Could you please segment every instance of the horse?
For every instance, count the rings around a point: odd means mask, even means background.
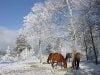
[[[51,63],[51,64],[53,68],[58,65],[59,67],[60,65],[62,69],[62,67],[67,68],[67,64],[65,59],[63,55],[59,53],[50,53],[47,60],[48,63]],[[49,61],[50,61],[51,62],[49,62]]]
[[[79,69],[79,66],[81,54],[78,52],[74,54],[74,59],[72,59],[72,68],[75,69],[73,68],[78,69]]]
[[[70,58],[72,58],[72,53],[66,53],[66,55],[65,59],[68,60],[68,58],[70,63]]]

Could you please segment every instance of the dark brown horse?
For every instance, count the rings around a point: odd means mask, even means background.
[[[55,67],[55,63],[57,67],[57,65],[58,65],[62,67],[67,68],[67,64],[65,59],[63,55],[59,53],[50,53],[47,60],[48,63],[51,63],[52,67]]]
[[[68,62],[68,58],[70,63],[70,58],[72,58],[72,53],[66,53],[66,57],[65,58]]]
[[[75,52],[74,59],[72,59],[72,68],[75,69],[73,68],[78,69],[79,69],[79,66],[81,54],[78,52],[76,54]]]

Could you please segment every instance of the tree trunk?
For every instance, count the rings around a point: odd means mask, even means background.
[[[91,38],[91,40],[92,44],[95,57],[95,62],[97,66],[98,63],[97,55],[95,47],[94,42],[92,31],[91,25],[89,25],[90,32]]]
[[[66,3],[68,7],[69,13],[69,18],[72,31],[72,35],[71,39],[72,43],[72,50],[71,48],[72,54],[72,67],[75,67],[73,66],[74,64],[75,53],[76,47],[76,32],[75,28],[73,24],[72,17],[73,17],[72,14],[72,10],[70,6],[70,4],[68,0],[66,0]]]
[[[39,38],[39,48],[40,52],[39,50],[40,56],[40,63],[42,63],[42,55],[41,44],[41,40]]]
[[[87,61],[88,59],[88,55],[87,50],[87,46],[85,38],[85,35],[84,38],[84,42],[85,46],[86,56]]]

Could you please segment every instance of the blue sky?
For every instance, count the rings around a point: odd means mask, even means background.
[[[21,28],[23,24],[23,17],[28,14],[34,4],[34,3],[38,2],[42,2],[45,0],[0,0],[0,27],[5,27],[11,29],[16,29],[14,30]]]
[[[16,42],[16,38],[18,35],[18,31],[21,27],[22,29],[23,21],[23,17],[27,15],[31,10],[32,6],[33,8],[34,3],[40,2],[44,2],[44,0],[0,0],[0,51],[4,51],[8,48],[6,47],[9,46],[13,48],[15,46]]]

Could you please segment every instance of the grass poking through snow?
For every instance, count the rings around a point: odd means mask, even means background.
[[[66,68],[57,70],[59,71],[63,71],[72,72],[72,68],[70,67]]]
[[[49,64],[47,62],[43,62],[42,64]]]
[[[27,63],[32,66],[29,66],[33,68],[39,67],[35,64],[37,64],[37,62],[33,62],[31,63]]]

